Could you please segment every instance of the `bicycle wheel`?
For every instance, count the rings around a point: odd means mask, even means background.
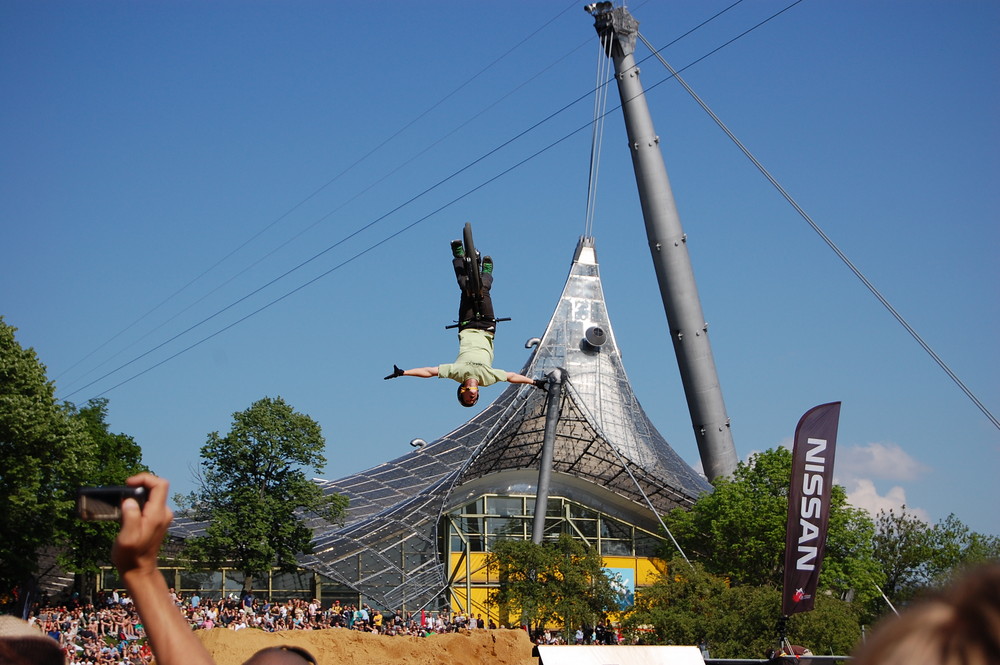
[[[466,222],[463,232],[463,243],[465,250],[468,285],[472,296],[478,298],[482,298],[482,282],[481,278],[479,258],[474,245],[471,223]]]

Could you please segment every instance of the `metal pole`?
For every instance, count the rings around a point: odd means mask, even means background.
[[[709,479],[732,474],[737,464],[737,457],[708,336],[686,243],[687,238],[682,228],[666,170],[633,55],[639,24],[624,7],[612,8],[610,1],[586,6],[595,18],[595,27],[609,56],[613,59],[648,241],[693,426],[704,470]]]
[[[555,369],[547,375],[548,382],[546,404],[546,415],[536,495],[532,534],[532,541],[536,544],[541,544],[544,534],[545,522],[551,477],[551,471],[556,432],[560,414],[561,395],[563,382],[563,370]]]

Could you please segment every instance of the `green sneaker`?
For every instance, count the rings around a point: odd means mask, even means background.
[[[462,240],[453,240],[451,243],[451,248],[454,258],[461,258],[465,256],[465,252]]]
[[[483,258],[481,266],[481,272],[484,274],[492,274],[493,270],[493,259],[488,255]]]

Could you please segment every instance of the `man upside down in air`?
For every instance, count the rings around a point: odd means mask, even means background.
[[[520,374],[493,368],[494,352],[493,344],[496,322],[490,292],[493,281],[493,262],[490,256],[483,257],[481,267],[482,297],[480,310],[477,315],[475,297],[469,293],[465,268],[464,248],[461,240],[456,240],[451,243],[455,273],[461,293],[458,322],[459,332],[459,355],[453,363],[403,370],[394,365],[393,373],[383,378],[388,380],[400,376],[427,378],[436,377],[455,380],[460,383],[457,393],[458,401],[465,407],[473,407],[479,399],[479,388],[503,381],[516,384],[531,384],[541,388],[547,383],[544,379],[535,380]]]

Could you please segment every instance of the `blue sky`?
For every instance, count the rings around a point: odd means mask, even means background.
[[[446,381],[381,380],[394,363],[418,367],[453,360],[455,297],[447,245],[472,220],[481,246],[495,257],[497,313],[514,317],[497,336],[497,366],[517,371],[528,358],[523,341],[542,333],[561,291],[584,220],[598,43],[582,2],[160,2],[8,0],[0,5],[0,262],[0,311],[22,345],[36,349],[62,399],[109,398],[111,429],[136,437],[150,466],[186,492],[208,432],[228,432],[233,414],[265,396],[280,396],[323,425],[329,461],[323,477],[341,477],[406,453],[412,438],[436,439],[469,418]],[[663,51],[686,80],[994,414],[1000,413],[998,267],[1000,176],[998,2],[804,1],[716,51],[791,3],[745,1]],[[843,401],[836,473],[855,501],[868,509],[905,503],[933,522],[953,513],[976,530],[1000,534],[1000,433],[819,239],[683,90],[651,58],[640,65],[692,258],[739,456],[789,442],[799,416],[817,403]],[[611,317],[636,394],[664,437],[694,466],[698,458],[645,238],[620,112],[611,111],[605,126],[594,232]],[[705,1],[633,3],[642,34],[658,47],[670,44],[732,3]]]

